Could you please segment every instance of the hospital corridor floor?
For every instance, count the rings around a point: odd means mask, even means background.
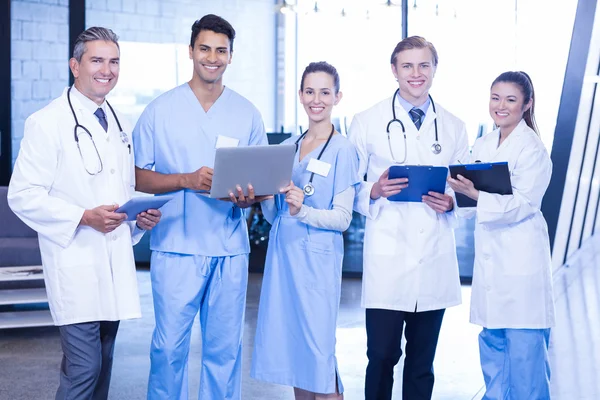
[[[557,326],[552,333],[550,352],[552,367],[552,388],[554,400],[600,400],[600,245],[557,274],[555,279]],[[53,399],[58,383],[61,354],[58,330],[54,327],[45,328],[0,330],[0,399],[14,400]],[[483,393],[483,379],[480,372],[477,339],[480,328],[468,323],[470,286],[462,285],[463,305],[446,310],[435,362],[436,379],[433,400],[467,400],[480,399]],[[138,275],[143,314],[143,319],[121,322],[117,340],[109,399],[114,400],[145,400],[149,365],[149,347],[154,323],[149,270],[139,270]],[[340,373],[346,390],[344,394],[346,400],[363,399],[364,374],[367,362],[364,310],[360,308],[361,282],[359,278],[344,278],[337,333],[337,354]],[[243,355],[243,399],[293,400],[293,389],[252,380],[249,376],[250,362],[256,325],[262,274],[252,273],[249,280]],[[197,399],[200,373],[201,339],[199,323],[197,319],[193,328],[189,366],[190,386],[190,399]],[[401,399],[401,361],[395,371],[394,399]]]

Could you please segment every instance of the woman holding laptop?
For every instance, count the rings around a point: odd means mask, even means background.
[[[477,140],[472,151],[472,160],[484,162],[508,162],[512,189],[512,195],[491,194],[475,189],[472,182],[461,176],[447,179],[455,192],[463,194],[477,201],[476,207],[464,209],[458,213],[476,216],[475,241],[475,261],[472,286],[470,322],[484,327],[479,336],[480,357],[486,388],[485,398],[550,399],[548,348],[550,329],[554,324],[550,248],[546,222],[540,210],[542,199],[550,181],[552,166],[550,158],[537,132],[534,114],[534,89],[530,78],[525,72],[505,72],[496,78],[491,87],[489,111],[497,129]]]
[[[294,387],[295,399],[342,399],[343,387],[338,371],[335,353],[335,332],[340,299],[343,250],[342,232],[350,226],[356,184],[360,181],[357,174],[358,157],[352,144],[334,129],[331,120],[332,109],[342,99],[338,73],[334,67],[324,62],[310,63],[303,73],[299,96],[309,119],[309,129],[298,138],[292,137],[283,143],[295,143],[297,149],[294,163],[292,181],[275,199],[264,201],[262,205],[265,217],[272,223],[260,301],[251,375],[254,379]]]

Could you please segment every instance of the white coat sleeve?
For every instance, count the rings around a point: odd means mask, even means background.
[[[333,208],[329,210],[321,209],[316,209],[306,205],[302,205],[300,212],[295,216],[298,220],[309,225],[317,228],[343,232],[349,228],[352,218],[352,211],[355,194],[355,187],[351,186],[333,197]]]
[[[354,202],[354,210],[370,219],[376,219],[382,206],[388,203],[388,200],[382,197],[376,200],[372,200],[370,196],[372,188],[375,182],[368,182],[363,180],[368,168],[369,156],[367,148],[366,129],[360,116],[356,115],[353,119],[349,130],[348,139],[355,147],[358,153],[359,161],[358,175],[361,181],[357,186],[356,195]]]
[[[262,213],[266,220],[272,225],[274,221],[277,214],[277,210],[276,206],[275,199],[271,198],[273,199],[267,199],[263,201],[260,203],[261,207]]]
[[[456,200],[456,196],[453,190],[451,188],[453,194],[455,202],[455,213],[459,218],[470,219],[476,216],[476,207],[458,207]],[[470,155],[469,153],[464,161],[462,158],[458,164],[466,164],[473,163],[476,158],[478,147],[480,140],[476,140]]]
[[[70,203],[60,198],[49,195],[56,174],[61,151],[59,138],[51,132],[44,130],[43,126],[33,117],[29,117],[25,123],[25,131],[8,190],[8,202],[10,207],[16,215],[35,231],[62,247],[67,247],[73,238],[83,215],[85,209]]]
[[[461,121],[460,126],[457,133],[456,144],[451,160],[450,164],[463,164],[468,162],[469,158],[469,152],[468,137],[465,124]],[[453,197],[454,207],[451,211],[445,213],[444,215],[449,225],[453,228],[458,228],[459,224],[458,217],[464,217],[463,211],[459,211],[456,201],[456,197],[453,189],[446,183],[446,194]]]
[[[137,221],[128,221],[127,224],[129,225],[132,242],[133,247],[134,246],[139,243],[146,231],[142,229],[137,226]],[[134,196],[136,180],[135,179],[135,149],[132,149],[131,158],[131,162],[129,166],[130,172],[130,185],[128,189],[128,199],[130,199]],[[120,116],[118,117],[122,120],[125,118]],[[131,131],[130,127],[127,126],[128,131]],[[136,141],[137,144],[141,143]]]
[[[132,245],[134,246],[139,243],[146,231],[142,229],[137,226],[136,221],[130,221],[128,222],[130,229],[131,233]]]
[[[480,191],[477,206],[477,219],[478,223],[493,225],[502,224],[517,223],[540,211],[542,199],[549,184],[552,171],[552,164],[545,147],[530,145],[523,148],[511,173],[512,195],[500,195]]]

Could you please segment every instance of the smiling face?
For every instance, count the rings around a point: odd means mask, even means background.
[[[70,58],[70,67],[75,79],[74,84],[78,91],[99,105],[103,103],[105,98],[108,94],[115,86],[118,80],[119,72],[119,57],[120,53],[117,45],[111,41],[96,40],[85,43],[85,50],[79,62],[74,58]]]
[[[194,46],[189,48],[189,56],[194,64],[194,75],[193,80],[198,79],[202,82],[208,84],[222,83],[222,77],[227,67],[231,63],[232,55],[230,48],[230,42],[227,35],[207,30],[202,30],[196,38]]]
[[[426,48],[415,48],[401,51],[397,54],[396,63],[392,65],[392,71],[399,84],[400,96],[414,106],[421,106],[426,100],[435,75],[435,69],[433,55],[430,49]]]
[[[517,126],[523,117],[524,112],[531,107],[532,103],[531,99],[528,103],[524,103],[524,96],[520,87],[514,83],[508,82],[498,82],[492,86],[491,91],[489,107],[489,112],[496,125],[500,128],[501,132],[508,134]]]
[[[329,74],[325,72],[314,72],[306,75],[303,84],[303,89],[299,91],[300,101],[304,108],[311,122],[330,121],[333,106],[338,104],[342,96],[341,92],[336,93],[335,89],[334,78]]]

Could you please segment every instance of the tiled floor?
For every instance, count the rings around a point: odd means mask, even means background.
[[[60,361],[60,347],[57,330],[53,328],[0,331],[0,399],[51,399],[58,383],[58,372]],[[437,378],[434,399],[461,399],[470,400],[482,384],[478,366],[476,340],[478,328],[467,323],[468,307],[464,305],[447,311],[441,336],[436,363]],[[122,322],[117,342],[110,398],[116,400],[128,400],[145,399],[149,360],[148,353],[153,324],[152,302],[149,275],[147,271],[138,272],[144,315],[142,319]],[[344,279],[338,327],[338,354],[340,373],[346,389],[345,398],[350,400],[362,398],[364,372],[367,360],[365,353],[366,337],[364,329],[364,312],[360,307],[361,283],[359,279]],[[291,388],[267,384],[252,380],[249,376],[250,358],[256,324],[260,286],[262,274],[250,274],[245,330],[243,381],[243,399],[293,399]],[[194,327],[190,363],[190,398],[196,399],[199,381],[201,343],[199,327],[197,322]],[[464,303],[468,304],[470,288],[463,287]],[[400,398],[400,381],[396,386],[397,398]]]
[[[557,327],[553,330],[551,339],[552,387],[554,400],[599,400],[600,394],[600,239],[585,244],[586,250],[568,262],[570,267],[561,269],[555,276]],[[0,399],[52,399],[57,386],[60,357],[60,347],[56,328],[0,331]],[[478,363],[477,335],[480,329],[468,323],[469,286],[463,286],[463,305],[448,310],[444,321],[435,365],[437,378],[433,398],[453,400],[480,398],[483,384]],[[149,361],[148,352],[153,324],[153,317],[149,275],[148,271],[138,271],[144,316],[141,320],[122,322],[117,342],[110,398],[116,400],[128,400],[145,399]],[[337,337],[340,374],[346,388],[345,399],[361,399],[366,361],[365,351],[364,312],[360,307],[360,279],[344,279]],[[249,378],[250,353],[252,349],[262,274],[251,274],[245,325],[243,399],[293,399],[292,389],[255,381]],[[190,361],[190,399],[197,398],[200,364],[200,331],[197,323],[194,328]],[[400,381],[395,386],[394,399],[400,399]]]

